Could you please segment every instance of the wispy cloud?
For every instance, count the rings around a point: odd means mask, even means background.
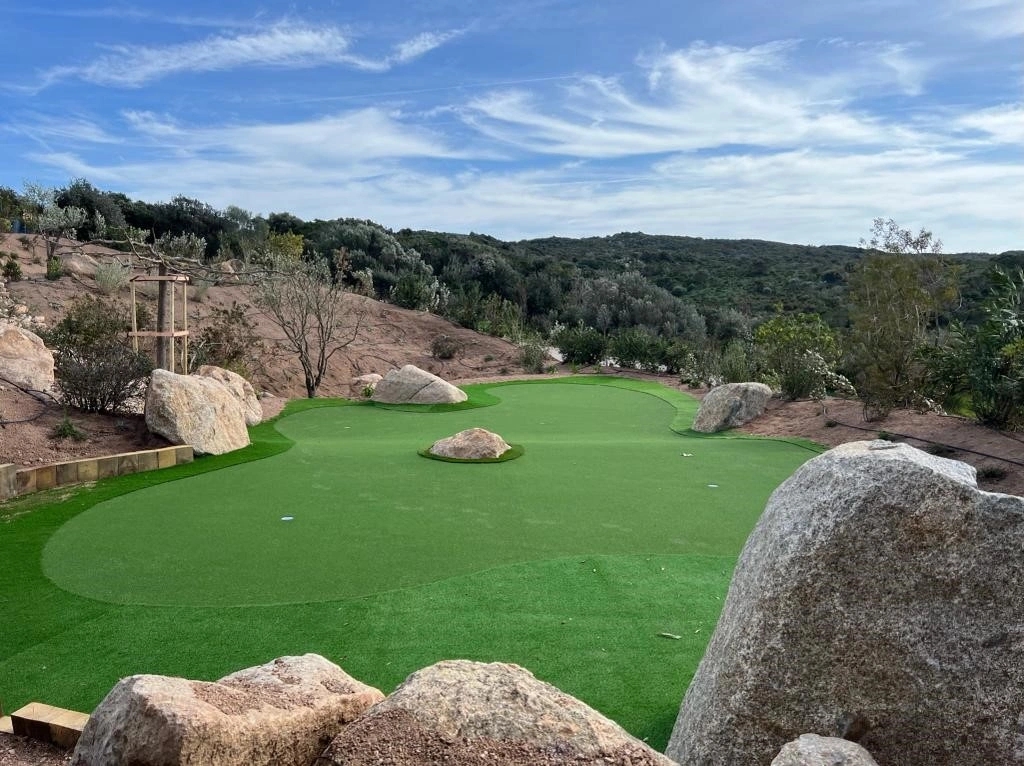
[[[862,88],[885,80],[898,91],[909,74],[910,64],[895,65],[904,52],[888,49],[892,59],[867,70],[856,67],[841,73],[805,73],[788,59],[799,43],[779,42],[748,48],[699,44],[677,51],[661,50],[638,59],[648,85],[646,93],[632,91],[618,79],[590,77],[563,87],[556,102],[521,90],[497,91],[472,100],[463,112],[466,122],[489,137],[525,151],[581,157],[619,157],[702,149],[732,144],[779,148],[803,145],[907,143],[921,139],[912,130],[887,124],[874,116],[850,107]]]
[[[1024,36],[1024,5],[1018,0],[947,0],[945,4],[946,13],[953,19],[981,36],[991,39],[1003,39]]]
[[[462,34],[459,30],[437,33],[423,33],[396,46],[390,55],[377,59],[352,52],[353,36],[335,26],[317,27],[286,22],[279,23],[259,32],[228,35],[220,34],[200,40],[164,46],[128,45],[110,46],[107,53],[84,65],[62,65],[43,72],[38,88],[43,88],[61,80],[78,79],[102,86],[132,88],[176,74],[221,71],[250,67],[299,69],[331,65],[342,65],[369,72],[383,72],[419,57]]]

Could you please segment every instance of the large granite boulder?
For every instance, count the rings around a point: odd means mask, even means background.
[[[385,697],[381,692],[350,677],[342,669],[317,654],[279,658],[267,664],[234,673],[214,683],[151,675],[138,675],[120,680],[91,715],[74,752],[72,766],[175,766],[179,764],[201,764],[205,766],[312,765],[331,739],[356,717]]]
[[[456,403],[464,401],[468,398],[465,392],[440,378],[413,365],[406,365],[399,369],[390,371],[377,383],[371,401],[386,403],[404,403],[421,404]]]
[[[786,744],[772,762],[770,766],[879,766],[868,751],[854,742],[839,738],[821,736],[813,734],[804,734],[797,739]]]
[[[161,369],[155,369],[152,374],[147,392],[145,407],[145,420],[150,431],[159,434],[175,444],[187,444],[193,446],[195,453],[221,454],[248,446],[250,442],[246,426],[246,418],[241,403],[221,382],[207,377],[180,375]]]
[[[809,461],[775,491],[741,554],[716,631],[683,701],[666,754],[683,764],[767,763],[786,741],[806,732],[840,733],[850,720],[859,722],[859,741],[879,762],[915,766],[1024,763],[1024,555],[1024,498],[983,492],[977,489],[974,468],[899,444],[879,441],[845,444]]]
[[[672,766],[671,762],[580,701],[539,680],[528,671],[516,665],[458,660],[442,662],[414,673],[387,698],[339,734],[324,754],[321,763],[354,766],[396,762],[406,766],[448,763],[469,766],[488,764],[573,764],[630,764],[634,766]]]
[[[39,336],[28,330],[7,322],[0,322],[0,377],[9,382],[23,389],[38,391],[48,391],[54,386],[54,358]]]
[[[353,378],[350,382],[350,392],[353,397],[358,398],[364,398],[367,388],[372,393],[375,389],[378,383],[382,380],[383,376],[375,373],[369,373]]]
[[[764,384],[751,382],[749,383],[731,383],[718,386],[709,391],[702,400],[692,426],[692,430],[704,433],[712,433],[739,426],[757,417],[763,413],[772,393],[771,388]]]
[[[198,368],[196,375],[220,382],[240,402],[247,426],[254,426],[263,421],[263,407],[251,383],[242,376],[232,371],[212,365],[203,365]]]
[[[430,447],[429,452],[434,455],[451,458],[472,460],[477,459],[495,459],[500,457],[511,448],[501,436],[482,428],[471,428],[437,441]]]

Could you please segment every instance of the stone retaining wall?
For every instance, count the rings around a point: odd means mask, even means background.
[[[133,473],[171,467],[193,461],[193,450],[191,446],[185,445],[99,457],[88,458],[31,468],[20,469],[10,464],[0,465],[0,501],[19,495],[53,488],[98,480]]]

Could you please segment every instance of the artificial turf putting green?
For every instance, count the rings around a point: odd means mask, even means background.
[[[442,658],[516,661],[615,719],[659,748],[665,744],[681,697],[714,625],[736,556],[772,488],[813,453],[801,444],[679,434],[668,427],[689,422],[697,405],[692,399],[656,385],[603,378],[473,387],[470,400],[496,406],[408,411],[370,406],[294,406],[294,414],[254,430],[253,457],[293,447],[268,458],[172,481],[127,476],[75,494],[68,502],[39,508],[0,525],[0,550],[14,573],[0,599],[0,702],[10,709],[31,698],[89,710],[121,675],[144,671],[210,679],[282,654],[318,651],[360,679],[389,691],[411,671]],[[424,460],[416,454],[421,445],[478,424],[526,447],[523,458],[501,464],[467,465]],[[246,459],[238,453],[159,473],[182,476]]]

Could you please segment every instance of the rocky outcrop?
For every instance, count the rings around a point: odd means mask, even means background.
[[[162,369],[153,370],[146,397],[145,418],[148,429],[175,444],[190,444],[197,453],[221,454],[248,446],[250,442],[246,426],[246,418],[240,402],[221,382],[207,377],[179,375]]]
[[[239,402],[243,411],[246,425],[251,426],[259,424],[263,418],[263,409],[258,397],[251,383],[242,376],[232,371],[212,365],[202,365],[195,374],[220,382]]]
[[[685,764],[767,763],[786,741],[806,732],[832,733],[842,720],[862,720],[860,742],[879,762],[918,766],[1021,763],[1021,693],[1024,677],[1024,498],[978,491],[973,468],[902,445],[879,441],[844,444],[808,462],[776,490],[740,556],[720,621],[680,709],[666,754]]]
[[[11,323],[0,322],[0,378],[5,380],[21,388],[36,391],[48,391],[54,386],[54,358],[39,336],[29,330]]]
[[[265,665],[240,671],[213,683],[150,675],[139,675],[120,680],[92,714],[73,754],[72,766],[170,766],[174,764],[203,764],[211,766],[312,765],[334,735],[385,695],[347,675],[342,669],[316,654],[280,658]]]
[[[381,375],[374,373],[370,373],[355,377],[350,382],[350,393],[352,397],[360,399],[365,398],[365,393],[368,388],[372,395],[377,385],[382,379]]]
[[[62,270],[64,274],[79,278],[94,278],[96,274],[99,263],[95,258],[84,253],[72,252],[64,255],[62,259]]]
[[[879,766],[868,751],[854,742],[838,738],[821,736],[813,734],[803,734],[798,739],[786,744],[772,762],[770,766]]]
[[[419,764],[553,764],[631,764],[635,766],[671,766],[671,762],[580,701],[539,680],[518,665],[458,660],[441,662],[412,674],[395,692],[338,735],[324,754],[322,763],[355,766],[384,763]]]
[[[692,426],[692,430],[704,433],[712,433],[739,426],[757,417],[763,413],[772,393],[770,388],[763,383],[731,383],[718,386],[709,391],[702,400]]]
[[[430,447],[429,452],[434,455],[451,458],[472,460],[477,459],[495,459],[500,457],[511,448],[501,436],[482,428],[472,428],[460,432],[454,435],[437,441]]]
[[[405,365],[400,369],[390,371],[376,386],[372,398],[374,402],[421,404],[456,403],[464,401],[468,398],[465,392],[440,378],[413,365]]]

